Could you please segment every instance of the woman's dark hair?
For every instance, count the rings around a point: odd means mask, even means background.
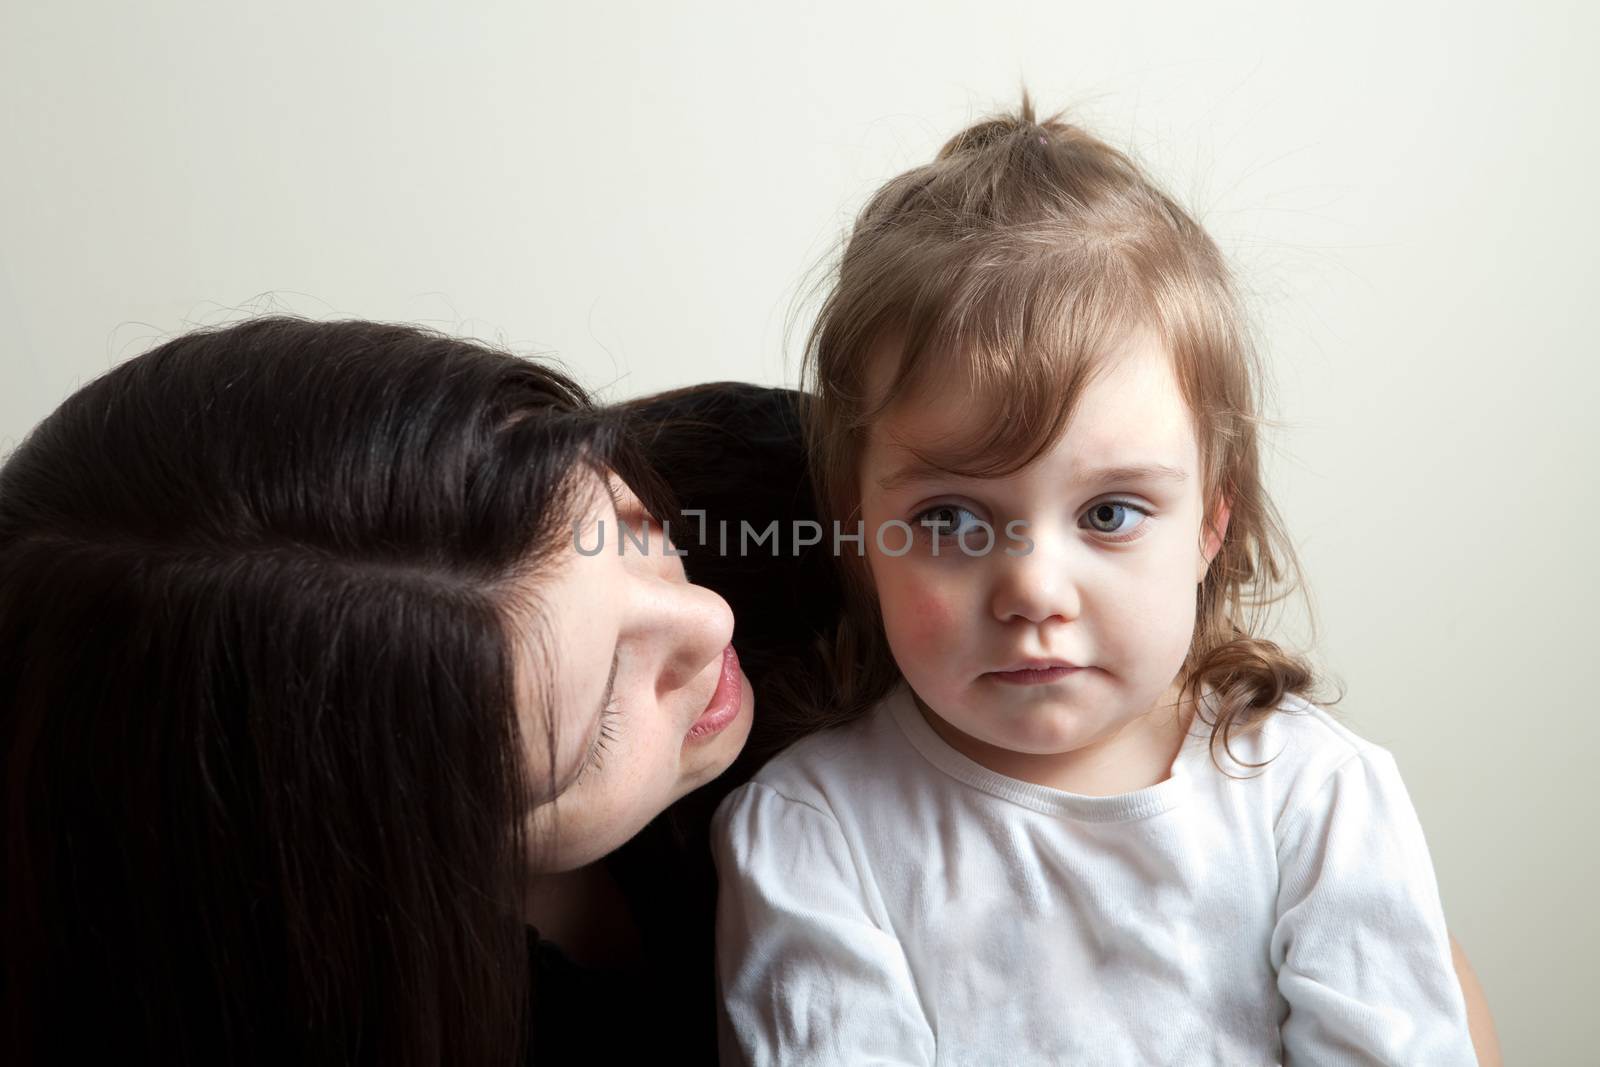
[[[690,580],[726,598],[737,621],[732,639],[755,694],[755,716],[749,740],[737,760],[722,775],[679,800],[604,861],[624,893],[641,936],[645,969],[638,980],[665,1032],[677,1034],[676,1057],[683,1062],[716,1062],[714,924],[717,883],[709,839],[709,820],[722,798],[791,741],[813,730],[818,711],[831,697],[829,664],[843,596],[825,541],[804,526],[816,523],[817,509],[807,467],[802,428],[808,397],[797,391],[721,381],[630,400],[616,409],[628,419],[640,449],[683,510],[663,510]],[[746,526],[759,542],[741,537]]]
[[[517,719],[516,661],[539,637],[538,612],[511,606],[559,547],[584,496],[577,469],[616,468],[652,506],[665,506],[616,425],[561,374],[502,352],[406,326],[270,318],[184,335],[122,365],[75,393],[27,437],[0,470],[0,740],[4,753],[3,1043],[11,1062],[312,1063],[511,1063],[525,1045],[529,971],[520,909],[529,857],[525,812],[554,764],[524,766],[522,753],[554,745],[525,744]]]
[[[811,398],[795,390],[724,381],[676,389],[619,404],[637,444],[673,500],[694,513],[672,510],[671,533],[691,581],[719,593],[731,606],[737,626],[732,640],[757,695],[757,713],[749,741],[732,771],[716,780],[722,792],[786,746],[813,731],[819,708],[829,702],[834,638],[844,600],[843,586],[818,519],[818,508],[805,453],[804,427]]]

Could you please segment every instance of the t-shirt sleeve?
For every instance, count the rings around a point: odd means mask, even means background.
[[[906,957],[896,936],[877,921],[844,833],[835,816],[819,807],[785,797],[762,783],[749,783],[728,796],[713,821],[713,844],[719,879],[717,918],[717,976],[724,1011],[721,1024],[722,1063],[831,1065],[932,1064],[935,1040],[919,1001]]]
[[[1476,1063],[1431,861],[1418,818],[1390,753],[1370,746],[1347,759],[1318,790],[1284,817],[1278,839],[1279,879],[1278,915],[1270,947],[1279,989],[1289,1009],[1281,1028],[1285,1064],[1471,1065]]]

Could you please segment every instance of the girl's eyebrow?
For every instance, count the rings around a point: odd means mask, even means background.
[[[1087,484],[1102,484],[1110,482],[1158,481],[1181,483],[1188,479],[1188,473],[1182,468],[1162,463],[1139,463],[1133,464],[1104,467],[1075,471],[1075,480]]]
[[[1082,484],[1095,485],[1118,482],[1158,481],[1180,483],[1188,480],[1188,473],[1182,468],[1163,463],[1135,463],[1075,470],[1071,480]],[[963,477],[937,465],[923,461],[914,461],[899,468],[878,481],[878,489],[883,492],[890,492],[908,485],[925,481]]]
[[[925,461],[913,461],[893,471],[878,481],[878,489],[883,492],[890,492],[908,485],[930,480],[943,478],[960,477],[946,469]]]

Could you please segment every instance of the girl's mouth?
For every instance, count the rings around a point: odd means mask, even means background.
[[[1046,684],[1063,680],[1087,669],[1072,665],[1046,665],[1048,666],[1028,667],[987,672],[983,677],[1001,684],[1012,685],[1033,685]]]

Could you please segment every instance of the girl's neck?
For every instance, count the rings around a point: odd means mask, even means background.
[[[524,908],[524,920],[536,928],[541,938],[556,943],[569,958],[582,965],[599,968],[632,969],[639,963],[642,953],[639,934],[619,885],[601,860],[575,870],[537,876]]]

